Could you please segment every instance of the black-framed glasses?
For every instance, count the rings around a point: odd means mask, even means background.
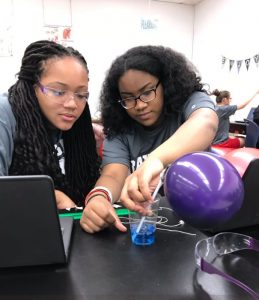
[[[147,90],[135,97],[134,96],[125,98],[118,100],[119,103],[126,109],[130,109],[135,107],[137,103],[137,100],[140,100],[145,103],[149,102],[155,99],[156,97],[156,91],[160,83],[160,81],[158,81],[158,82],[154,88]]]
[[[238,251],[247,249],[250,250],[259,251],[259,241],[249,236],[242,234],[230,232],[223,232],[215,235],[215,236],[205,239],[201,240],[196,244],[195,251],[195,258],[197,266],[203,271],[209,274],[215,274],[221,276],[225,279],[235,284],[243,289],[256,299],[259,299],[259,295],[248,286],[242,282],[220,270],[213,265],[213,261],[215,260],[217,256],[220,256],[232,253]]]
[[[39,82],[38,85],[42,93],[48,97],[59,103],[63,104],[72,96],[74,100],[80,103],[84,103],[88,101],[89,96],[89,92],[77,92],[77,93],[67,90],[59,89],[50,87],[43,85]]]

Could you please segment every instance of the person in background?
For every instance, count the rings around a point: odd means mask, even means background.
[[[49,175],[54,182],[57,205],[59,209],[83,205],[85,197],[93,187],[99,175],[100,162],[97,154],[95,141],[88,104],[89,93],[88,89],[89,73],[86,61],[78,51],[70,47],[66,48],[54,42],[43,40],[31,43],[25,50],[16,83],[10,87],[7,95],[0,97],[0,176],[17,175]]]
[[[234,148],[239,148],[244,146],[245,140],[244,138],[240,137],[229,136],[229,132],[230,122],[229,117],[235,114],[236,111],[241,109],[248,105],[257,95],[259,91],[258,91],[250,98],[240,104],[236,105],[230,105],[232,99],[230,92],[225,90],[221,91],[216,89],[210,94],[216,96],[216,104],[217,102],[216,111],[219,118],[219,124],[217,133],[215,138],[213,144],[221,147]]]
[[[213,101],[207,94],[194,66],[181,54],[169,48],[161,46],[139,46],[131,49],[116,59],[112,64],[107,74],[102,87],[100,107],[105,137],[103,149],[103,157],[101,175],[94,188],[88,195],[86,199],[86,205],[80,221],[82,228],[89,233],[97,232],[112,224],[119,230],[123,232],[127,230],[117,216],[112,203],[120,200],[124,206],[131,210],[147,214],[145,207],[146,203],[152,201],[152,193],[158,183],[160,174],[166,167],[184,154],[195,151],[208,149],[217,131],[218,119]]]

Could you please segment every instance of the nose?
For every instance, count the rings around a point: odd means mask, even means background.
[[[64,106],[69,107],[71,107],[76,108],[77,106],[77,105],[74,93],[72,93],[72,92],[68,94],[67,97],[66,101],[64,102]]]
[[[137,110],[141,110],[147,106],[148,104],[140,100],[140,98],[136,98],[138,99],[135,99],[136,103],[135,108]]]

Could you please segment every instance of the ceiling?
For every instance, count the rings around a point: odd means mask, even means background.
[[[195,5],[203,1],[204,0],[156,0],[154,1],[164,2],[175,3],[189,5]]]

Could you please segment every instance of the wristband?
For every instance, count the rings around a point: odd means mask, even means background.
[[[96,190],[101,191],[105,193],[109,199],[108,199],[111,204],[113,204],[113,197],[111,191],[107,188],[103,186],[98,186],[96,187],[91,191]]]
[[[101,192],[98,192],[94,193],[90,195],[87,196],[85,202],[85,207],[91,199],[97,196],[101,196],[105,198],[105,199],[109,201],[107,195]]]
[[[94,196],[95,193],[97,196],[98,192],[100,196],[101,195],[105,197],[106,197],[107,200],[112,204],[113,204],[113,198],[111,193],[110,190],[105,187],[101,186],[96,186],[98,187],[93,188],[88,194],[85,201],[85,205],[87,205],[88,201]]]

